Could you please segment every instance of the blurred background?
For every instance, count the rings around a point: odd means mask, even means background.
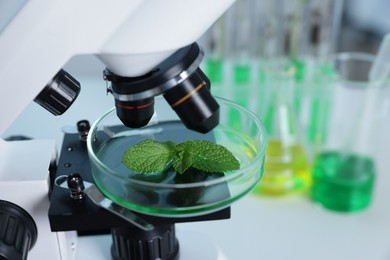
[[[379,44],[382,38],[390,29],[390,18],[385,15],[385,11],[388,7],[389,3],[383,0],[366,1],[362,0],[345,0],[343,11],[343,15],[341,23],[341,32],[337,42],[337,47],[336,51],[355,51],[376,52]]]
[[[213,94],[232,100],[249,109],[259,117],[267,128],[269,140],[262,180],[252,193],[232,206],[232,218],[226,221],[189,223],[177,225],[179,230],[200,232],[220,248],[224,256],[217,259],[261,259],[282,260],[287,259],[390,260],[390,183],[388,155],[390,151],[390,86],[388,77],[374,88],[369,73],[385,35],[390,32],[390,1],[381,0],[238,0],[199,40],[206,54],[201,67],[211,80]],[[87,103],[92,95],[106,94],[93,91],[96,86],[106,87],[100,73],[105,67],[93,56],[79,56],[69,61],[64,68],[83,83],[83,92],[67,114],[55,121],[33,102],[15,123],[4,134],[3,138],[15,134],[24,134],[36,138],[53,137],[61,143],[62,131],[47,133],[51,129],[59,129],[81,118],[96,119],[100,113]],[[94,253],[94,259],[106,259],[96,247],[110,249],[105,240],[100,237],[90,240],[81,237],[79,259],[85,259]],[[0,0],[0,32],[26,0]],[[30,122],[32,117],[48,123],[45,130]],[[98,105],[108,108],[113,105],[109,97]]]
[[[245,250],[251,250],[253,259],[305,259],[390,259],[390,237],[384,234],[384,230],[390,230],[390,221],[381,221],[390,216],[388,185],[390,181],[388,174],[389,132],[389,84],[388,71],[381,81],[371,76],[373,65],[376,60],[380,45],[390,30],[390,18],[386,13],[390,6],[389,2],[382,0],[292,0],[238,0],[228,11],[200,40],[207,53],[203,67],[213,84],[212,90],[215,95],[227,97],[256,113],[266,126],[269,138],[262,180],[250,197],[237,204],[246,224],[236,221],[235,231],[245,229],[253,241],[248,243],[253,247],[259,246],[258,255],[254,256],[251,246],[244,246]]]

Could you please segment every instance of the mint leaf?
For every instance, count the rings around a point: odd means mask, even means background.
[[[176,150],[176,153],[174,154],[173,161],[172,165],[175,170],[180,174],[188,170],[192,165],[191,156],[188,152],[184,150],[180,151]]]
[[[147,139],[135,145],[126,151],[122,158],[122,162],[131,170],[141,173],[145,173],[160,172],[164,170],[171,161],[172,163],[172,167],[180,174],[184,173],[192,167],[193,168],[206,172],[225,172],[239,169],[240,165],[239,162],[229,150],[223,146],[209,141],[201,140],[189,140],[179,144],[175,144],[174,142],[156,142],[158,141]]]
[[[129,169],[140,173],[144,173],[161,172],[166,168],[168,163],[172,160],[174,148],[176,144],[172,142],[158,142],[154,140],[148,139],[138,143],[126,151],[123,156],[122,159],[123,164]]]
[[[174,157],[174,161],[173,166],[177,172],[182,173],[190,167],[192,167],[203,171],[210,172],[223,172],[235,170],[239,169],[240,165],[239,162],[231,152],[225,147],[221,145],[211,142],[203,140],[189,140],[179,144],[175,146],[176,152]],[[181,159],[181,167],[178,167],[179,163]]]

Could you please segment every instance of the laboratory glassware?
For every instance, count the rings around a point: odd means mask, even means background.
[[[306,192],[310,186],[311,181],[309,160],[304,139],[292,105],[292,94],[294,89],[296,68],[293,64],[285,60],[273,60],[263,67],[264,73],[263,83],[267,93],[267,102],[264,109],[263,120],[269,136],[269,139],[264,167],[264,175],[256,190],[257,193],[267,195],[285,195],[300,192]]]
[[[332,101],[328,109],[322,109],[326,114],[319,114],[317,120],[321,121],[318,125],[322,125],[321,133],[317,135],[315,146],[315,158],[312,171],[313,176],[312,199],[327,208],[335,211],[346,212],[360,211],[368,207],[372,200],[376,174],[375,152],[378,147],[378,129],[380,125],[379,117],[383,99],[383,86],[374,88],[367,78],[374,60],[375,56],[367,53],[339,53],[334,57],[332,62],[336,75],[331,81],[328,87],[327,99]]]

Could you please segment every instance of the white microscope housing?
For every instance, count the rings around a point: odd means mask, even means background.
[[[62,89],[62,81],[57,82],[55,77],[72,57],[85,54],[96,55],[107,67],[105,78],[121,88],[130,81],[131,85],[137,80],[158,71],[160,64],[170,64],[165,61],[176,54],[176,60],[183,56],[188,61],[186,66],[177,68],[171,80],[159,80],[158,86],[150,87],[145,91],[139,90],[122,93],[111,90],[117,103],[122,106],[137,105],[139,100],[148,99],[165,92],[186,80],[194,81],[190,75],[197,74],[194,87],[202,87],[209,84],[198,68],[202,54],[201,49],[194,43],[235,0],[216,0],[211,2],[207,0],[131,0],[81,0],[27,0],[7,25],[0,33],[0,65],[0,135],[4,132],[32,100],[36,99],[44,87],[51,84],[61,95],[60,105],[64,103],[72,103],[76,94],[68,89]],[[20,244],[21,239],[13,242],[26,251],[18,252],[24,260],[29,250],[29,259],[74,259],[77,242],[76,232],[52,232],[47,215],[49,206],[48,189],[49,168],[55,161],[55,142],[38,140],[20,141],[6,141],[0,138],[0,200],[19,206],[29,214],[35,222],[38,235],[34,238]],[[2,251],[0,245],[0,258],[12,257],[12,241],[8,241],[10,248]],[[77,86],[78,82],[65,72],[61,77]],[[9,227],[12,217],[3,223],[0,216],[0,227]]]

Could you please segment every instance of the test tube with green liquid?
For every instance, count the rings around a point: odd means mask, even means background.
[[[343,0],[267,0],[263,1],[254,1],[253,5],[257,12],[257,16],[252,23],[253,28],[259,33],[254,33],[252,42],[256,46],[255,53],[259,56],[261,61],[275,59],[287,59],[296,68],[295,79],[295,86],[293,96],[292,105],[296,112],[297,119],[302,126],[302,131],[306,132],[307,137],[312,144],[314,137],[313,133],[318,129],[316,118],[318,113],[323,113],[318,111],[319,105],[316,88],[317,88],[319,79],[322,75],[319,68],[324,65],[324,59],[334,52],[341,22],[341,17],[343,6]],[[259,103],[263,103],[264,99],[262,97],[266,91],[262,86],[263,71],[260,71],[260,80],[258,86],[258,94]],[[261,113],[262,117],[264,106],[259,104]]]
[[[223,93],[227,88],[223,86],[226,83],[224,69],[225,71],[225,62],[226,54],[225,50],[226,44],[225,36],[226,26],[226,20],[225,16],[221,16],[202,36],[199,40],[200,45],[201,45],[204,51],[205,56],[202,64],[203,70],[208,77],[211,83],[211,91],[213,95],[218,96],[224,96]]]
[[[254,96],[251,79],[251,75],[253,68],[253,47],[255,47],[253,40],[254,31],[252,25],[254,14],[254,10],[253,6],[255,2],[252,0],[240,0],[235,2],[232,6],[226,13],[226,20],[227,26],[226,37],[227,41],[226,52],[227,59],[229,60],[230,71],[227,72],[230,74],[229,90],[228,94],[231,100],[246,108],[251,109],[252,96]]]

